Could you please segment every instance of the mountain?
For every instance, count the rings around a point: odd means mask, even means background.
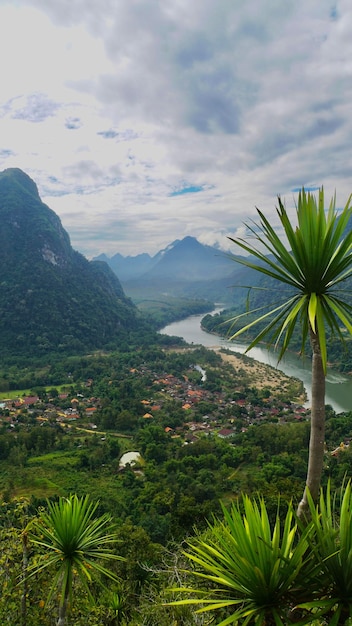
[[[161,257],[156,264],[143,275],[144,279],[164,278],[189,282],[200,281],[205,279],[210,280],[225,274],[230,274],[233,270],[232,265],[228,258],[225,254],[214,248],[200,243],[194,237],[188,236],[182,240],[175,242]]]
[[[148,253],[144,253],[133,257],[131,256],[124,257],[118,253],[109,259],[105,254],[98,255],[94,260],[106,262],[118,277],[123,281],[133,279],[140,276],[151,268],[157,262],[157,258],[154,262],[155,257],[151,257]]]
[[[139,278],[147,273],[155,267],[161,260],[167,252],[179,243],[179,240],[176,240],[164,249],[160,250],[156,255],[152,257],[147,253],[142,253],[138,255],[125,257],[119,253],[117,253],[109,259],[106,254],[102,254],[94,258],[94,260],[101,260],[107,263],[119,278],[123,282]]]
[[[119,280],[107,264],[100,261],[89,261],[71,247],[69,236],[62,226],[59,217],[41,201],[36,184],[21,169],[8,169],[0,173],[0,339],[0,348],[3,355],[25,353],[36,355],[54,351],[76,352],[112,346],[128,339],[128,333],[138,328],[139,314],[136,308],[125,294]]]
[[[130,297],[136,300],[143,298],[153,299],[159,295],[168,295],[179,297],[197,298],[210,300],[233,301],[230,289],[232,282],[233,274],[237,269],[234,264],[225,253],[213,247],[201,244],[196,238],[188,236],[183,239],[172,242],[165,249],[160,251],[153,257],[141,254],[135,257],[123,257],[118,253],[110,259],[104,255],[104,259],[118,275],[125,291]]]

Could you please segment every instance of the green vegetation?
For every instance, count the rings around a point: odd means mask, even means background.
[[[2,227],[0,234],[0,264],[1,270],[0,293],[0,347],[3,358],[9,360],[19,358],[25,354],[34,357],[45,357],[49,354],[74,354],[85,353],[90,350],[116,347],[134,340],[138,342],[138,335],[153,334],[150,325],[140,314],[130,299],[126,297],[118,279],[107,265],[101,262],[90,262],[72,248],[68,236],[56,214],[41,202],[35,183],[19,169],[10,169],[0,173],[0,214]]]
[[[278,361],[282,358],[289,346],[295,328],[299,326],[301,333],[301,352],[303,352],[309,336],[312,354],[312,390],[311,427],[306,488],[298,509],[299,515],[303,517],[308,510],[307,491],[316,500],[318,496],[323,468],[325,429],[325,380],[327,365],[326,325],[344,343],[345,338],[340,327],[352,334],[352,308],[341,292],[344,282],[352,276],[352,231],[345,231],[352,215],[351,196],[343,210],[338,214],[335,209],[335,197],[331,201],[327,215],[325,211],[323,188],[319,192],[318,203],[314,196],[302,189],[299,194],[296,215],[298,224],[296,228],[292,226],[280,197],[277,213],[288,243],[288,247],[281,240],[267,218],[258,210],[260,222],[248,227],[256,243],[252,245],[241,239],[230,239],[242,249],[255,257],[256,261],[247,258],[235,259],[239,263],[275,280],[289,288],[292,292],[286,300],[267,311],[266,307],[259,308],[259,315],[232,335],[234,339],[257,324],[264,322],[264,326],[250,342],[247,351],[265,339],[278,347]],[[237,323],[246,313],[235,318]],[[260,246],[264,247],[267,256],[260,250]]]
[[[350,512],[352,504],[349,485],[341,505],[330,494],[339,493],[340,485],[351,477],[352,412],[336,416],[330,407],[325,407],[326,421],[322,484],[330,486],[317,504],[307,491],[311,520],[304,530],[294,516],[298,495],[304,488],[310,429],[310,411],[301,406],[304,397],[302,383],[247,358],[187,345],[180,339],[157,335],[155,329],[179,316],[207,310],[208,303],[201,298],[200,282],[189,300],[181,289],[179,298],[161,297],[157,303],[139,303],[143,313],[126,298],[117,279],[103,263],[90,263],[73,251],[57,216],[41,203],[34,182],[17,169],[0,174],[1,260],[3,266],[1,322],[0,417],[0,576],[1,584],[0,623],[21,626],[68,624],[98,626],[204,626],[211,622],[266,625],[295,623],[342,624],[351,617],[350,578]],[[317,298],[300,294],[291,311],[280,301],[287,318],[277,332],[264,315],[256,342],[269,330],[282,339],[284,350],[294,338],[293,328],[302,305],[306,321],[302,329],[322,337],[322,315]],[[316,212],[317,224],[335,241],[341,227],[332,208],[325,222],[321,204]],[[325,271],[331,272],[340,253],[342,266],[349,260],[349,250],[343,242]],[[278,242],[267,221],[261,215],[264,231],[273,245]],[[292,257],[280,248],[286,279]],[[328,313],[328,321],[341,339],[338,319]],[[334,295],[327,300],[335,314],[342,303]],[[276,264],[270,265],[261,287],[270,282]],[[322,372],[326,362],[323,340],[321,360]],[[306,226],[307,213],[302,210],[302,233]],[[348,323],[348,304],[340,321]],[[308,260],[316,260],[315,250],[309,250]],[[251,266],[265,259],[258,253]],[[178,603],[180,587],[187,596]],[[279,212],[288,229],[285,212]],[[111,556],[108,570],[103,560]],[[233,556],[241,556],[241,568]]]
[[[201,605],[200,611],[216,611],[220,616],[220,622],[216,617],[218,626],[233,624],[274,624],[278,626],[285,626],[292,621],[294,610],[305,592],[311,566],[312,554],[308,551],[310,527],[300,534],[292,507],[289,506],[282,523],[278,511],[272,525],[264,500],[256,501],[244,495],[242,507],[240,502],[233,504],[230,510],[223,508],[223,521],[215,520],[204,535],[190,542],[189,550],[185,554],[193,565],[192,574],[200,578],[200,585],[179,590],[187,597],[178,603]]]
[[[154,323],[156,328],[159,329],[168,324],[185,318],[191,315],[201,314],[212,310],[215,307],[213,303],[203,299],[181,298],[160,295],[156,298],[152,299],[149,294],[149,298],[139,298],[134,300],[139,310],[150,317]]]
[[[207,532],[207,521],[221,514],[220,499],[228,508],[243,492],[252,495],[260,492],[265,499],[270,519],[275,519],[278,493],[284,503],[296,499],[304,484],[310,413],[300,413],[292,398],[303,392],[298,382],[287,378],[276,387],[277,372],[267,367],[255,376],[253,362],[247,357],[241,357],[241,366],[235,368],[221,358],[221,354],[198,347],[163,347],[155,345],[146,349],[67,358],[30,372],[37,385],[29,394],[39,399],[28,406],[20,393],[21,403],[12,402],[2,410],[0,436],[0,490],[3,502],[0,517],[0,535],[7,548],[0,565],[8,614],[0,614],[0,622],[5,623],[8,615],[15,626],[21,604],[21,587],[16,586],[21,577],[23,554],[21,534],[31,519],[47,509],[47,497],[52,504],[75,493],[80,500],[88,493],[92,502],[98,502],[97,515],[111,515],[116,526],[117,554],[127,559],[112,563],[112,571],[120,581],[118,585],[102,576],[102,585],[88,584],[95,603],[92,607],[81,583],[75,583],[75,600],[71,608],[71,618],[77,626],[85,625],[88,612],[93,625],[109,624],[118,610],[120,622],[133,626],[144,622],[153,626],[180,620],[187,626],[204,623],[202,614],[196,617],[192,606],[163,606],[170,599],[165,588],[176,585],[185,566],[179,543],[196,533]],[[328,409],[324,482],[329,476],[334,486],[351,473],[350,449],[339,444],[352,438],[351,414],[336,416]],[[59,598],[55,592],[48,604],[43,606],[53,582],[52,575],[43,570],[40,580],[34,575],[27,582],[27,626],[50,623],[55,617]],[[141,454],[141,462],[121,470],[119,462],[123,452],[136,450]],[[30,543],[28,568],[36,564],[40,555]],[[13,368],[12,381],[24,379],[27,369]],[[64,393],[58,392],[52,384],[59,385],[71,381]],[[196,363],[207,373],[206,381],[194,367]],[[230,431],[228,439],[218,436],[221,430]],[[262,386],[264,370],[269,385]],[[42,387],[37,383],[54,381]]]
[[[58,502],[47,502],[47,510],[42,511],[39,516],[30,526],[31,533],[30,540],[35,546],[39,546],[42,551],[41,557],[28,571],[29,577],[39,574],[45,569],[54,572],[53,582],[47,599],[49,603],[58,585],[61,590],[57,626],[64,626],[69,603],[72,605],[73,595],[73,584],[75,576],[79,577],[83,587],[89,595],[90,591],[89,584],[96,574],[102,574],[116,581],[116,577],[110,571],[100,564],[100,560],[115,559],[122,558],[111,552],[112,544],[116,542],[116,537],[111,528],[111,516],[105,514],[99,517],[94,517],[98,504],[90,502],[88,496],[79,498],[75,495],[68,498],[60,498]]]
[[[331,494],[331,484],[327,485],[326,494],[321,490],[318,506],[316,506],[312,498],[308,498],[312,520],[312,525],[314,532],[310,541],[310,546],[316,560],[319,579],[313,597],[302,606],[317,611],[319,615],[329,619],[329,624],[336,624],[345,623],[352,615],[352,562],[351,558],[352,548],[351,526],[352,522],[352,501],[351,484],[349,480],[340,493]]]
[[[170,590],[175,594],[182,595],[184,599],[172,601],[171,606],[195,605],[197,613],[217,612],[218,626],[233,624],[249,624],[285,626],[289,624],[308,624],[337,626],[349,624],[352,616],[351,559],[351,534],[352,512],[351,483],[347,482],[338,503],[338,493],[332,498],[330,483],[325,492],[321,491],[318,506],[308,493],[311,521],[301,528],[291,505],[279,516],[280,501],[273,522],[263,499],[251,499],[244,495],[242,507],[240,502],[235,503],[230,510],[223,508],[223,519],[214,519],[206,533],[189,542],[189,547],[185,554],[189,561],[188,580],[200,582],[194,586],[177,587]]]

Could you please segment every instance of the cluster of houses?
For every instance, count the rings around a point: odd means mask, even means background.
[[[309,411],[302,406],[288,402],[284,402],[272,396],[264,397],[256,405],[255,398],[251,400],[242,393],[234,393],[230,399],[229,394],[222,391],[211,391],[202,384],[194,382],[184,375],[179,377],[168,373],[162,375],[151,372],[145,364],[140,370],[134,368],[129,371],[132,376],[144,376],[147,372],[153,381],[150,397],[141,399],[144,410],[143,419],[154,420],[158,423],[158,412],[162,410],[166,401],[173,400],[177,401],[184,412],[182,428],[174,428],[170,425],[165,425],[165,431],[172,436],[180,436],[180,430],[186,442],[192,442],[199,438],[212,432],[223,438],[231,438],[239,427],[243,430],[258,422],[269,420],[279,422],[308,419]],[[37,396],[24,396],[16,399],[6,400],[0,403],[0,423],[7,424],[11,428],[24,421],[25,415],[39,423],[58,423],[69,428],[72,423],[84,425],[85,428],[96,429],[95,416],[101,404],[100,399],[90,395],[94,387],[94,381],[89,380],[86,384],[88,395],[78,394],[71,398],[68,393],[58,393],[56,397],[41,399]],[[202,382],[206,377],[206,372],[202,370]],[[211,408],[203,411],[207,404]]]
[[[278,401],[273,395],[261,399],[260,405],[255,404],[245,397],[240,397],[228,400],[227,394],[221,391],[211,391],[190,381],[185,375],[181,378],[165,373],[162,377],[155,375],[153,381],[161,393],[156,393],[153,399],[145,399],[141,401],[146,408],[145,419],[157,418],[157,412],[162,409],[163,403],[160,396],[179,401],[185,413],[185,419],[182,430],[186,429],[185,440],[191,442],[211,432],[215,432],[221,438],[230,438],[236,433],[235,421],[239,422],[233,415],[240,416],[243,424],[240,430],[245,430],[253,424],[270,419],[282,423],[294,420],[306,420],[309,416],[309,410],[297,403]],[[198,405],[201,401],[210,403],[217,408],[208,414],[199,414]],[[145,366],[140,372],[136,369],[131,370],[135,375],[147,373]],[[174,434],[174,429],[167,425],[164,431]],[[196,419],[189,419],[196,414]]]
[[[13,399],[6,399],[0,402],[0,424],[7,424],[12,428],[23,420],[24,416],[32,417],[36,422],[41,423],[49,422],[50,423],[57,422],[64,425],[85,418],[94,419],[94,415],[98,408],[100,403],[98,398],[92,397],[86,397],[81,394],[77,394],[77,397],[70,398],[68,393],[61,393],[55,398],[51,398],[44,400],[37,396],[23,396]],[[66,408],[60,406],[64,401]],[[96,425],[92,423],[91,427],[96,429]]]

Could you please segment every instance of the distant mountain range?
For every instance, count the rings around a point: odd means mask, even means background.
[[[215,248],[202,244],[194,237],[188,236],[181,240],[176,240],[160,251],[153,257],[145,253],[134,256],[123,257],[119,252],[110,258],[103,254],[95,259],[107,262],[122,282],[142,278],[148,280],[170,278],[174,281],[183,280],[187,282],[192,282],[206,279],[208,280],[217,278],[221,275],[230,275],[233,271],[233,265],[225,253]]]
[[[243,272],[249,271],[235,264],[228,254],[216,248],[201,244],[196,238],[188,236],[183,239],[175,241],[152,257],[146,253],[135,256],[123,256],[118,253],[110,258],[104,254],[95,259],[105,261],[118,276],[126,293],[135,300],[148,297],[153,298],[160,294],[196,298],[233,303],[235,297],[231,288],[234,283]]]
[[[90,262],[71,247],[70,240],[57,215],[41,201],[35,184],[21,169],[8,169],[0,173],[0,348],[3,356],[21,354],[36,355],[56,351],[75,353],[100,348],[117,346],[129,338],[129,333],[143,327],[139,311],[125,294],[117,277],[107,264],[96,261]]]

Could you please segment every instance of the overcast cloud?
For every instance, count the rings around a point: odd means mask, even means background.
[[[204,243],[224,245],[227,236],[242,231],[242,222],[255,216],[255,205],[274,218],[277,193],[284,197],[288,208],[294,207],[295,191],[303,185],[315,189],[323,184],[329,197],[337,190],[338,205],[345,204],[352,187],[352,5],[350,0],[127,0],[0,0],[0,137],[0,170],[19,166],[36,181],[41,197],[60,217],[74,247],[90,258],[100,253],[153,254],[177,238],[193,235]]]

